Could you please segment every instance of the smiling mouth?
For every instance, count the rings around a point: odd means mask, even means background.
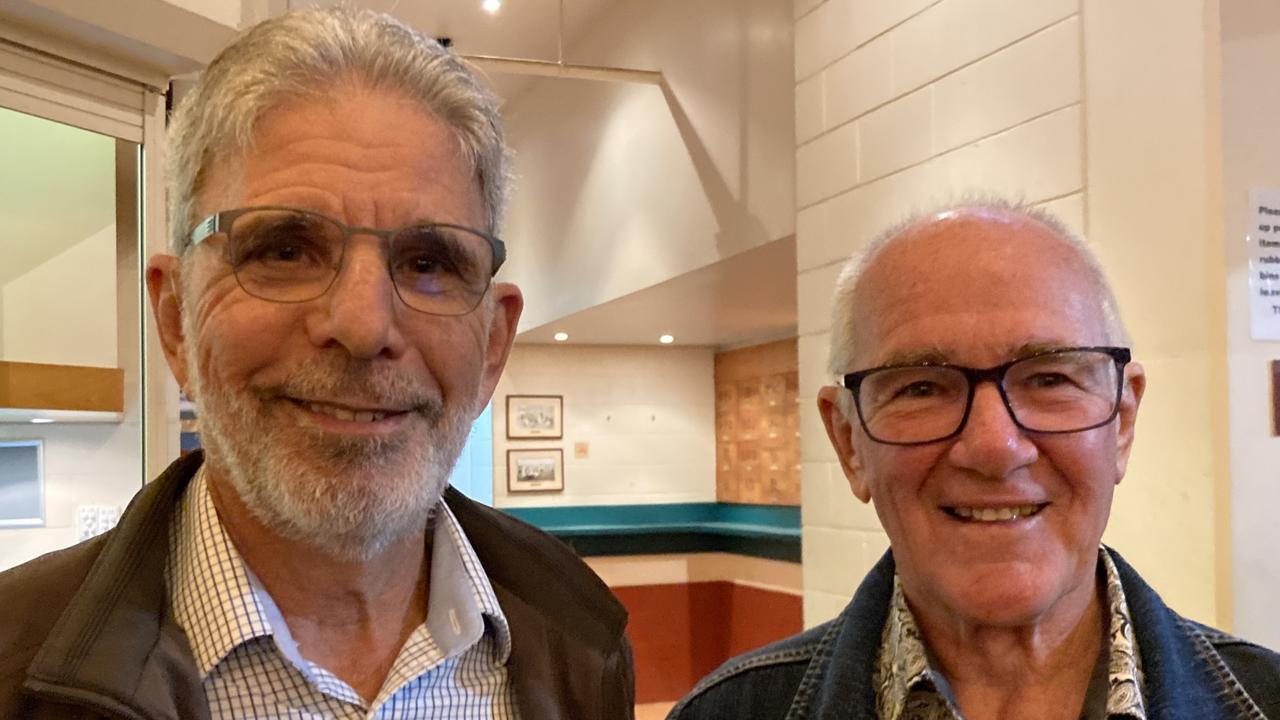
[[[1006,522],[1029,518],[1038,515],[1050,503],[1039,503],[1011,506],[991,507],[958,506],[942,507],[944,511],[953,518],[963,522],[980,523],[991,523]]]
[[[301,408],[313,412],[326,415],[342,421],[362,423],[372,423],[404,414],[409,411],[401,410],[379,409],[359,409],[333,404],[289,398],[290,402]]]

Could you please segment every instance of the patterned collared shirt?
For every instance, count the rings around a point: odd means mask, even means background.
[[[489,582],[473,550],[449,508],[442,500],[434,513],[427,620],[408,637],[373,703],[366,702],[346,682],[303,656],[274,601],[241,558],[217,516],[202,470],[185,492],[172,527],[166,573],[176,621],[187,634],[214,720],[225,718],[457,718],[469,720],[518,720],[506,666],[511,650],[510,630]]]
[[[931,665],[928,651],[904,596],[899,578],[895,574],[893,595],[874,674],[878,720],[963,720],[947,680]],[[1147,720],[1142,695],[1142,673],[1140,657],[1124,593],[1115,566],[1105,549],[1098,552],[1105,576],[1109,623],[1109,645],[1105,662],[1098,663],[1082,717],[1091,720],[1105,707],[1102,717],[1112,720],[1119,718]],[[1090,705],[1097,705],[1098,713],[1091,713]]]

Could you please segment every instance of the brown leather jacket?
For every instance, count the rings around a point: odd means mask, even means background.
[[[179,497],[203,459],[197,454],[177,461],[133,499],[116,529],[92,540],[45,556],[0,574],[0,719],[42,720],[49,718],[128,718],[132,720],[208,720],[209,711],[187,639],[171,618],[164,575],[170,522]],[[634,716],[633,671],[630,647],[625,637],[626,611],[606,587],[566,546],[532,527],[469,500],[450,487],[445,496],[487,572],[511,628],[513,646],[508,668],[522,720],[628,720]]]

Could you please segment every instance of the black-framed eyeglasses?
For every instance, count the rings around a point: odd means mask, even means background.
[[[977,385],[987,380],[994,383],[1016,426],[1033,433],[1074,433],[1106,425],[1117,415],[1123,390],[1123,368],[1131,359],[1130,349],[1117,347],[1069,347],[1042,352],[985,369],[946,364],[924,364],[877,367],[843,375],[842,384],[851,391],[860,423],[870,438],[881,443],[895,445],[919,445],[951,439],[963,430],[971,411]]]
[[[348,226],[323,214],[287,207],[263,206],[228,210],[212,214],[197,225],[190,236],[193,246],[219,235],[226,237],[223,253],[240,286],[249,294],[268,301],[287,303],[305,302],[321,297],[330,289],[341,269],[348,239],[353,235],[372,235],[387,241],[387,268],[398,296],[409,307],[425,313],[449,316],[464,315],[476,309],[505,258],[505,244],[493,235],[467,227],[444,223],[419,223],[392,230]]]

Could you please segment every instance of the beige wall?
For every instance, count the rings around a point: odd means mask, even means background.
[[[116,227],[114,222],[26,272],[0,286],[0,359],[24,362],[117,367],[117,346],[116,279],[113,271],[116,261]]]
[[[1280,504],[1280,487],[1276,482],[1276,470],[1280,465],[1280,440],[1271,434],[1269,362],[1280,357],[1280,342],[1251,340],[1247,284],[1247,250],[1245,239],[1251,214],[1247,205],[1247,191],[1253,187],[1280,188],[1280,90],[1273,81],[1274,70],[1280,62],[1280,6],[1271,0],[1232,0],[1222,4],[1222,68],[1224,197],[1227,276],[1226,292],[1231,444],[1232,532],[1235,629],[1240,635],[1272,647],[1280,647],[1280,620],[1275,611],[1280,591],[1280,558],[1274,550],[1280,543],[1280,526],[1271,510]]]
[[[987,0],[883,3],[870,0],[798,0],[795,44],[801,397],[811,397],[829,380],[825,369],[832,284],[841,262],[880,229],[908,211],[969,192],[993,192],[1047,205],[1094,240],[1115,283],[1132,329],[1138,355],[1152,375],[1130,476],[1120,489],[1107,540],[1128,555],[1176,608],[1203,621],[1222,621],[1219,499],[1215,484],[1224,458],[1223,408],[1211,401],[1224,379],[1211,358],[1220,341],[1220,284],[1209,280],[1215,261],[1210,226],[1212,162],[1207,121],[1206,46],[1202,3],[1129,2],[1121,10],[1099,0],[1033,0],[1014,4]],[[815,624],[837,613],[887,543],[873,510],[853,501],[815,412],[801,414],[806,623]],[[1161,33],[1150,32],[1150,18],[1159,16]]]
[[[794,228],[790,17],[786,5],[772,0],[622,0],[609,6],[565,52],[569,62],[662,71],[671,94],[654,85],[568,80],[537,80],[503,107],[504,118],[516,155],[517,188],[504,233],[512,252],[502,275],[522,286],[529,301],[520,327],[529,329],[678,276],[760,244],[790,235]]]
[[[715,502],[715,472],[713,351],[709,348],[683,347],[516,345],[493,399],[494,505],[501,507],[529,506]],[[563,447],[565,492],[509,495],[506,489],[506,449]],[[506,395],[563,395],[563,439],[542,441],[506,439]],[[588,442],[589,458],[574,457],[575,442]]]

